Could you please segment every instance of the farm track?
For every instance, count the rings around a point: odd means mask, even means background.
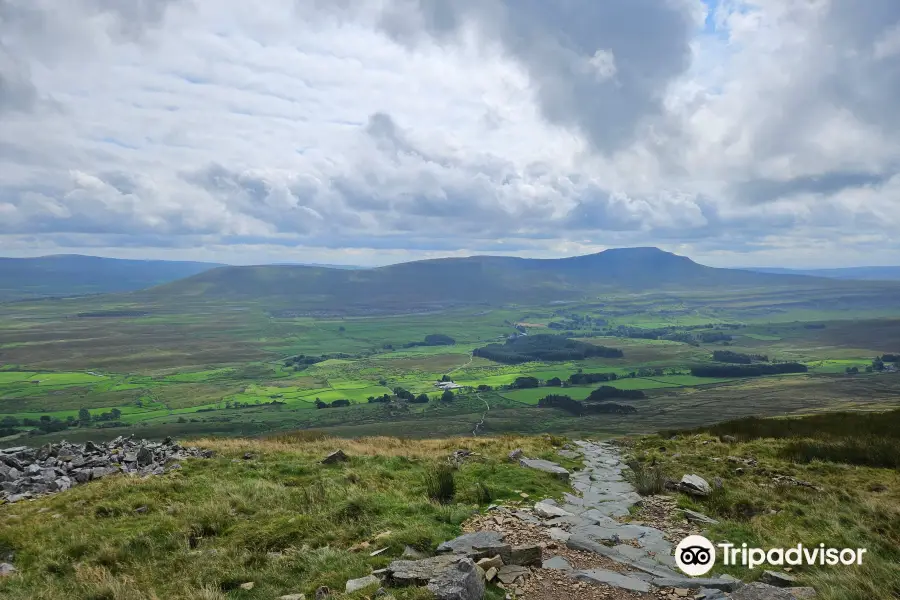
[[[473,430],[473,437],[477,437],[478,431],[483,425],[487,414],[490,409],[490,405],[480,394],[476,393],[476,397],[484,403],[486,410],[482,415],[481,419],[475,426]]]

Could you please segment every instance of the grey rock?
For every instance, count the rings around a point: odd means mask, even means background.
[[[498,570],[497,578],[503,583],[508,585],[516,582],[520,578],[524,578],[529,574],[529,570],[524,567],[516,565],[505,565]]]
[[[488,558],[483,558],[477,561],[477,565],[483,569],[487,570],[491,568],[496,568],[498,569],[502,567],[504,563],[500,555],[495,555],[494,557]]]
[[[304,593],[296,593],[294,594],[289,594],[280,596],[277,600],[306,600]]]
[[[684,509],[685,518],[690,522],[694,522],[708,524],[718,524],[718,521],[703,514],[689,509]]]
[[[695,474],[685,474],[679,483],[679,489],[691,495],[700,496],[707,496],[711,493],[712,489],[709,483],[701,477]]]
[[[695,600],[726,600],[727,597],[724,591],[707,588],[701,588],[695,596]]]
[[[512,547],[509,556],[508,564],[512,565],[527,566],[540,566],[542,561],[542,548],[538,545],[521,545]]]
[[[136,456],[137,461],[138,465],[143,466],[149,465],[153,462],[154,456],[153,452],[147,447],[145,446],[139,449]]]
[[[538,470],[556,475],[559,479],[568,480],[571,474],[567,470],[556,463],[541,459],[532,459],[523,457],[519,459],[519,464],[522,466]]]
[[[476,566],[470,559],[464,558],[437,573],[427,584],[427,589],[435,596],[436,600],[480,600],[484,597],[485,585],[481,575]]]
[[[425,553],[419,551],[412,547],[407,545],[402,553],[401,558],[413,560],[418,560],[423,559],[428,557]]]
[[[785,588],[794,586],[796,583],[796,578],[786,573],[771,571],[764,571],[759,579],[760,582],[777,587]]]
[[[12,576],[17,570],[13,565],[9,563],[4,562],[0,564],[0,577],[5,577]]]
[[[552,540],[564,543],[568,541],[571,536],[571,534],[563,529],[556,527],[548,529],[548,533]]]
[[[548,504],[546,501],[542,501],[535,504],[533,509],[536,515],[545,518],[570,517],[574,515],[572,513],[557,506]]]
[[[568,571],[573,570],[573,567],[569,561],[563,557],[559,556],[554,556],[542,562],[542,569],[548,569]]]
[[[415,561],[405,560],[393,561],[387,568],[389,580],[397,585],[425,585],[441,571],[464,558],[458,555],[447,554]]]
[[[380,585],[380,580],[376,577],[372,575],[370,575],[357,579],[347,580],[345,588],[345,593],[350,594],[370,586],[376,585]]]
[[[580,581],[596,584],[602,584],[621,589],[638,592],[648,592],[652,589],[650,584],[640,579],[604,569],[589,569],[574,572],[574,577]]]
[[[524,454],[522,449],[514,449],[508,454],[508,458],[510,462],[514,462],[516,461]]]
[[[340,462],[346,462],[348,459],[347,455],[340,449],[331,453],[322,460],[322,464],[334,464]]]
[[[330,589],[326,586],[321,586],[316,589],[314,596],[316,600],[323,600],[331,595]]]
[[[498,532],[485,530],[466,534],[441,544],[437,548],[437,553],[453,552],[459,554],[478,554],[480,549],[488,549],[503,546],[504,535]]]

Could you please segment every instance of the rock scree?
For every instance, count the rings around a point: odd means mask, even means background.
[[[65,442],[45,445],[36,449],[23,446],[0,449],[0,500],[10,503],[64,491],[76,485],[119,473],[141,476],[159,475],[181,467],[177,461],[189,458],[211,458],[214,452],[191,447],[183,447],[167,437],[162,443],[120,436],[105,444],[88,441],[82,445]]]

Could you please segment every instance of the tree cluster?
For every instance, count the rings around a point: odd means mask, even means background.
[[[609,386],[601,386],[592,391],[586,400],[591,401],[599,401],[611,398],[638,399],[646,399],[646,394],[640,390],[624,390]]]
[[[635,408],[631,406],[608,402],[606,403],[597,403],[579,402],[566,395],[561,395],[551,394],[539,400],[538,406],[544,408],[553,408],[563,410],[575,416],[582,416],[588,414],[625,414],[637,412]]]
[[[404,348],[408,348],[428,346],[442,346],[453,345],[456,343],[455,339],[444,334],[430,334],[425,336],[424,341],[420,342],[410,342],[403,345]]]
[[[595,383],[614,381],[618,378],[617,373],[573,373],[567,380],[568,384],[573,385],[589,385]]]
[[[525,389],[538,388],[540,385],[540,381],[536,377],[528,376],[521,376],[516,378],[512,384],[510,384],[510,388],[515,389]]]
[[[808,367],[804,364],[793,362],[786,362],[784,363],[742,365],[712,365],[696,366],[691,369],[691,374],[698,377],[750,377],[794,373],[803,373],[808,372]]]
[[[523,336],[507,340],[504,344],[492,344],[473,350],[473,355],[506,364],[517,364],[533,361],[557,361],[580,360],[592,357],[619,358],[623,356],[622,350],[595,345],[551,334],[539,334],[531,336]]]
[[[747,354],[726,350],[715,350],[713,353],[713,361],[740,364],[751,364],[754,362],[768,362],[768,356],[759,354]]]

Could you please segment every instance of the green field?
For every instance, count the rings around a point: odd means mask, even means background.
[[[331,317],[277,317],[264,310],[207,301],[177,307],[149,306],[145,316],[104,318],[103,323],[71,316],[95,307],[96,301],[74,298],[61,301],[0,304],[0,416],[15,420],[2,443],[15,443],[41,419],[77,421],[80,409],[88,409],[96,423],[54,431],[50,437],[112,436],[131,431],[143,434],[244,434],[296,428],[323,428],[346,435],[386,432],[420,436],[427,432],[470,432],[480,420],[487,431],[577,431],[589,426],[601,431],[647,431],[650,427],[713,421],[726,415],[820,410],[829,406],[891,405],[900,374],[843,375],[850,366],[863,371],[876,355],[900,350],[900,319],[883,316],[883,310],[813,310],[802,306],[803,296],[769,292],[726,294],[715,297],[673,297],[656,294],[621,296],[558,306],[446,309],[421,314]],[[597,422],[531,406],[548,393],[564,393],[582,401],[596,386],[516,390],[507,388],[520,376],[564,380],[577,373],[616,373],[613,386],[625,390],[643,390],[648,398],[632,403],[639,411],[629,416],[612,416]],[[579,325],[568,335],[584,342],[622,349],[623,357],[502,364],[472,355],[473,350],[515,333],[518,322],[532,335],[550,332],[550,321]],[[691,367],[711,363],[713,350],[725,350],[808,364],[809,373],[801,378],[784,376],[745,380],[691,376]],[[651,332],[660,328],[674,335],[691,336],[714,333],[732,336],[729,341],[687,343],[682,339],[646,339],[625,334],[629,330]],[[394,394],[395,387],[430,397],[427,404],[368,404],[368,398]],[[450,405],[439,401],[441,392],[434,384],[445,375],[463,387]],[[424,336],[437,333],[453,337],[455,345],[420,346]],[[300,354],[328,359],[298,368],[284,364],[287,358]],[[323,402],[350,401],[351,408],[315,409],[316,398]],[[583,328],[568,315],[588,316],[603,327]],[[476,394],[477,386],[489,386],[493,392]],[[129,309],[121,301],[105,309]]]

